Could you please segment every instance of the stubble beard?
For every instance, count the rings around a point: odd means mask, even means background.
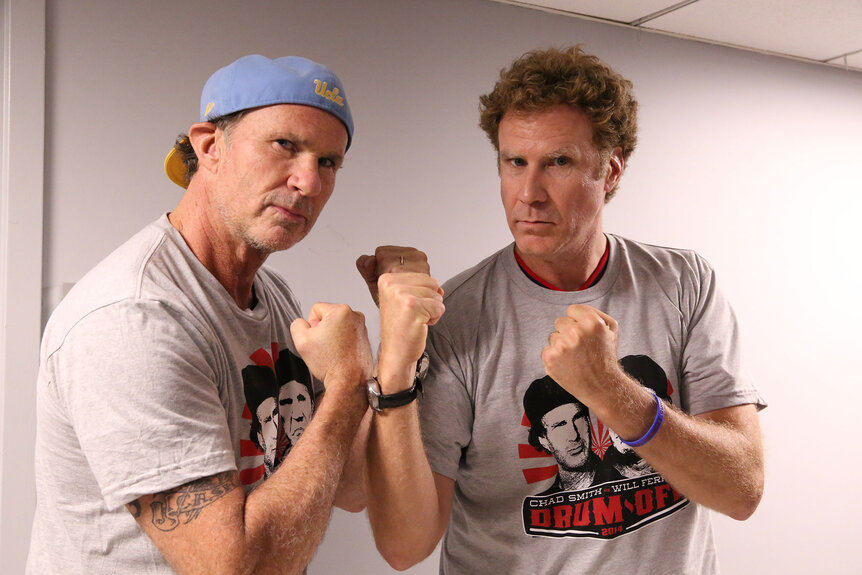
[[[301,225],[292,223],[284,225],[273,224],[286,232],[280,237],[266,238],[254,232],[251,225],[245,223],[231,210],[225,206],[219,206],[219,211],[223,220],[234,235],[240,239],[242,243],[256,252],[263,258],[275,252],[288,249],[296,244],[306,236],[310,229],[301,229]],[[264,216],[260,216],[254,220],[260,222]]]
[[[572,457],[567,453],[565,458],[558,458],[558,464],[561,469],[570,472],[585,472],[589,470],[589,447],[584,444],[584,448],[580,455],[579,460],[570,466],[568,459]]]

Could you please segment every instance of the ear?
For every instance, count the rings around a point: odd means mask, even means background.
[[[605,191],[606,195],[613,190],[619,181],[625,169],[625,161],[622,155],[622,151],[620,147],[616,147],[610,153],[608,161],[608,167],[605,179]]]
[[[213,123],[205,122],[200,122],[192,125],[189,130],[188,136],[198,158],[198,170],[204,169],[210,172],[216,172],[218,167],[218,163],[220,159],[223,139],[222,134]]]

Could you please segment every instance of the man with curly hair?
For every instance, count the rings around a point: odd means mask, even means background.
[[[710,508],[742,521],[758,506],[764,481],[762,447],[757,411],[766,405],[742,368],[737,322],[706,260],[689,250],[651,246],[603,231],[603,208],[615,193],[637,141],[637,106],[631,82],[579,47],[530,51],[504,70],[492,91],[480,99],[480,124],[497,152],[503,207],[515,242],[444,284],[446,315],[430,329],[427,345],[431,365],[421,401],[374,416],[369,443],[369,515],[379,550],[394,568],[405,568],[429,556],[443,535],[440,573],[717,573],[717,563],[710,523]],[[530,430],[578,425],[588,437],[598,479],[551,487],[564,464],[554,465],[547,451],[530,444]],[[523,410],[532,403],[530,384],[546,376],[573,397],[590,413],[547,418]],[[669,395],[661,396],[625,371],[618,358],[633,355],[647,357],[666,373]],[[612,448],[611,430],[646,462],[633,476],[621,476],[604,457]],[[582,456],[583,445],[573,442],[569,450]],[[406,336],[398,345],[416,345]]]

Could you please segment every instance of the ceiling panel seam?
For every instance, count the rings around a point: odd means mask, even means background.
[[[684,0],[682,1],[663,9],[635,20],[628,23],[632,26],[638,27],[645,23],[657,18],[678,10],[698,1],[699,0]]]
[[[843,59],[846,66],[847,64],[847,58],[858,54],[862,53],[862,49],[858,49],[860,50],[855,50],[822,60],[820,62],[827,63],[832,62],[836,60]]]

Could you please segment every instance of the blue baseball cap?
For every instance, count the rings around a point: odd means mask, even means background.
[[[208,79],[201,94],[200,121],[205,122],[243,110],[278,104],[297,104],[315,107],[331,113],[344,124],[348,135],[347,150],[351,145],[354,129],[353,120],[342,83],[336,75],[326,67],[306,58],[295,56],[270,59],[260,55],[250,55],[241,58],[217,71]],[[172,181],[182,187],[188,186],[185,181],[186,169],[179,152],[173,147],[165,159],[165,172]]]

